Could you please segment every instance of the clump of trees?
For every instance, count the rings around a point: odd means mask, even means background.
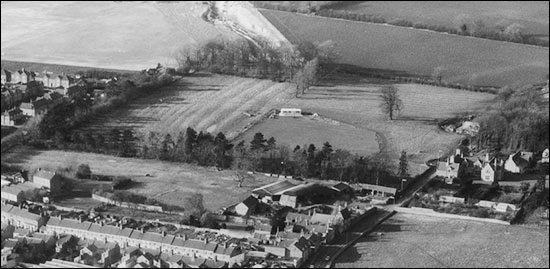
[[[523,87],[505,87],[501,89],[494,102],[480,118],[480,130],[474,141],[479,148],[486,148],[493,151],[507,153],[519,150],[531,151],[536,152],[548,147],[550,134],[549,130],[550,124],[547,103],[542,102],[542,97],[539,92],[531,84]]]

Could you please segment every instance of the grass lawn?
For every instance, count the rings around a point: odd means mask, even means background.
[[[200,2],[125,2],[121,1],[97,2],[66,2],[62,3],[46,2],[1,2],[1,47],[2,59],[35,62],[134,70],[140,70],[155,66],[159,63],[175,66],[174,53],[183,47],[193,47],[210,39],[220,37],[231,39],[241,38],[228,29],[202,21],[201,14],[206,10],[206,6]]]
[[[1,155],[2,163],[19,165],[25,169],[33,170],[39,167],[50,169],[64,168],[70,166],[75,167],[81,163],[88,163],[93,173],[117,176],[127,176],[140,183],[137,187],[129,190],[166,203],[186,207],[186,198],[193,193],[198,192],[203,194],[206,208],[215,211],[222,207],[227,207],[241,201],[249,195],[251,190],[257,187],[274,182],[276,178],[259,175],[254,175],[254,180],[245,181],[242,188],[238,187],[232,176],[233,171],[217,171],[212,168],[207,168],[184,164],[139,159],[123,158],[99,154],[59,151],[41,151],[25,147],[17,147]],[[150,177],[144,176],[150,173]]]
[[[1,129],[1,138],[2,138],[16,131],[18,129],[13,127],[2,126]]]
[[[548,229],[520,227],[454,219],[449,219],[398,213],[379,226],[374,232],[351,247],[336,260],[336,268],[403,268],[420,267],[424,268],[461,267],[480,268],[497,267],[532,267],[547,268],[549,264],[549,233]],[[378,236],[379,231],[384,234]]]
[[[515,84],[526,84],[542,82],[548,72],[549,60],[549,48],[544,48],[490,40],[464,37],[421,30],[377,24],[309,16],[287,12],[268,10],[261,10],[262,14],[293,43],[297,43],[308,40],[321,42],[329,40],[335,41],[340,58],[338,62],[389,72],[413,75],[430,76],[435,68],[441,66],[447,70],[443,73],[443,81],[457,82],[482,86],[499,86]]]

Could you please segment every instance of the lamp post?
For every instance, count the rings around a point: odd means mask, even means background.
[[[401,191],[403,191],[403,185],[406,180],[407,182],[407,179],[402,179],[401,182]]]
[[[284,163],[285,162],[281,161],[281,171],[280,175],[282,175],[284,171]]]

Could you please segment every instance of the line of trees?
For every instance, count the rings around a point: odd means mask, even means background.
[[[259,8],[301,13],[309,14],[313,13],[319,16],[333,18],[394,25],[395,26],[410,27],[418,29],[424,29],[451,34],[458,35],[469,36],[487,39],[549,47],[549,41],[524,34],[524,28],[521,24],[515,23],[511,23],[506,20],[501,20],[493,27],[489,27],[481,20],[473,20],[466,16],[460,15],[452,22],[457,26],[453,27],[442,25],[428,24],[420,22],[415,22],[398,18],[391,20],[387,20],[383,17],[379,15],[370,15],[353,11],[333,9],[329,6],[320,7],[316,6],[309,8],[297,8],[287,5],[262,1],[255,1],[254,5]]]

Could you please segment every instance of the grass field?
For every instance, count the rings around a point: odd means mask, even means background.
[[[170,133],[174,137],[181,131],[185,131],[186,127],[191,127],[198,131],[207,131],[215,134],[220,131],[224,132],[229,139],[236,136],[244,127],[258,119],[263,114],[274,108],[279,108],[291,99],[293,86],[288,83],[281,83],[264,80],[205,74],[201,74],[191,77],[184,77],[175,85],[161,89],[155,94],[141,98],[131,103],[129,108],[123,108],[97,118],[85,130],[106,132],[105,129],[114,128],[132,128],[138,133],[143,133],[150,130],[165,133]],[[245,112],[255,115],[251,117],[244,114]]]
[[[244,135],[248,142],[256,132],[262,132],[266,137],[273,136],[279,141],[284,141],[293,147],[305,138],[318,144],[328,141],[336,148],[343,148],[361,154],[375,153],[377,147],[373,144],[375,131],[383,137],[383,142],[391,157],[397,161],[401,150],[408,152],[412,175],[422,171],[420,165],[429,159],[437,157],[439,149],[443,153],[451,151],[463,136],[444,132],[438,128],[436,121],[458,115],[480,112],[493,99],[495,95],[416,84],[395,84],[399,89],[399,94],[404,104],[404,110],[395,120],[389,121],[379,108],[380,101],[379,88],[390,82],[349,76],[341,76],[334,79],[324,81],[318,86],[313,87],[303,97],[287,102],[286,107],[300,108],[304,111],[317,113],[321,116],[343,123],[339,126],[310,120],[281,119],[265,120],[247,131]]]
[[[396,19],[405,19],[414,22],[422,22],[427,24],[440,25],[451,27],[457,26],[456,20],[458,16],[466,16],[471,24],[477,20],[481,20],[489,27],[493,27],[502,20],[508,24],[518,23],[525,27],[524,33],[530,35],[536,35],[548,39],[549,29],[549,1],[437,1],[349,1],[332,6],[333,9],[347,10],[362,13],[369,15],[380,15],[388,21]]]
[[[19,147],[1,155],[2,163],[19,165],[25,169],[33,170],[39,167],[50,169],[64,168],[70,166],[75,167],[81,163],[88,163],[93,173],[99,174],[127,176],[140,184],[135,188],[129,190],[166,203],[185,207],[186,198],[195,192],[203,193],[205,207],[211,210],[217,210],[222,207],[226,207],[241,201],[249,195],[252,189],[275,181],[275,178],[261,175],[254,175],[254,180],[245,181],[242,188],[238,188],[237,184],[233,179],[231,171],[223,171],[219,172],[214,169],[195,166],[185,164],[127,158],[121,158],[98,154],[58,151],[40,151],[28,148]],[[144,176],[149,173],[151,177]]]
[[[481,86],[499,86],[515,84],[530,84],[544,81],[549,65],[549,49],[497,41],[465,37],[385,25],[316,17],[286,12],[267,10],[261,10],[262,14],[278,28],[292,43],[296,43],[307,40],[312,41],[320,41],[331,40],[336,43],[337,51],[340,55],[340,62],[368,68],[412,75],[430,76],[435,68],[441,66],[448,70],[443,73],[443,81],[456,82]]]
[[[2,138],[12,133],[17,130],[16,128],[12,127],[2,126],[1,129],[1,138]]]
[[[59,74],[63,72],[69,74],[74,74],[79,71],[98,70],[115,72],[122,73],[136,73],[136,71],[115,69],[107,69],[91,67],[52,64],[32,62],[25,62],[17,61],[1,60],[1,68],[4,68],[13,72],[22,68],[32,71],[39,73],[38,72],[46,71],[55,73],[59,73]]]
[[[454,219],[448,219],[399,213],[383,223],[372,233],[347,250],[336,261],[336,268],[415,268],[438,268],[449,267],[456,268],[529,267],[547,268],[549,264],[549,234],[548,229],[501,225]],[[384,234],[378,236],[379,232]]]
[[[135,70],[139,70],[155,66],[158,62],[174,66],[173,53],[183,47],[195,46],[209,39],[219,37],[234,39],[239,37],[226,28],[208,23],[201,19],[201,15],[207,8],[200,2],[172,2],[168,3],[148,2],[125,2],[121,1],[93,2],[27,2],[1,1],[1,49],[2,59],[109,68]]]
[[[261,132],[265,138],[274,137],[278,145],[285,144],[289,146],[291,150],[297,145],[303,148],[304,145],[314,144],[317,148],[321,148],[323,143],[328,142],[332,145],[333,149],[346,149],[353,153],[357,153],[364,156],[379,152],[379,147],[375,139],[375,132],[350,125],[344,124],[338,122],[319,119],[312,119],[308,116],[301,118],[289,118],[267,119],[261,122],[250,129],[242,136],[237,138],[236,140],[244,139],[247,143],[251,141],[255,133]]]

